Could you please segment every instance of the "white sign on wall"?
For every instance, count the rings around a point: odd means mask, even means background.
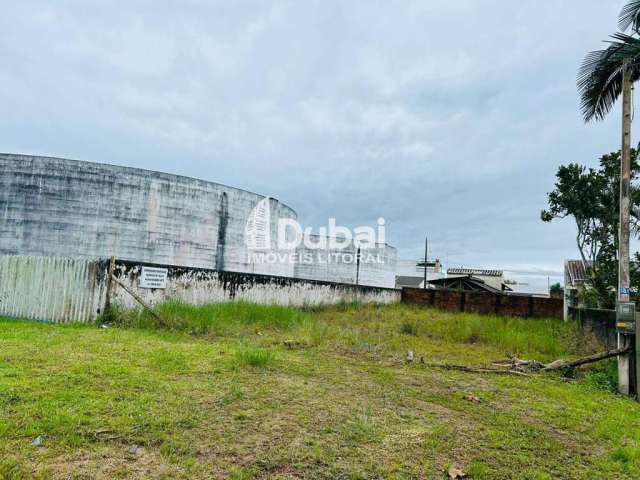
[[[142,267],[140,279],[140,288],[161,289],[166,288],[167,277],[168,273],[168,269],[164,268],[146,267]]]

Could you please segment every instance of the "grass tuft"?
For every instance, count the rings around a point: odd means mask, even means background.
[[[256,476],[256,471],[254,468],[238,467],[231,467],[229,474],[229,480],[253,480]]]
[[[416,322],[408,320],[404,320],[401,324],[400,329],[400,333],[408,335],[411,335],[416,336],[418,333],[418,327]]]
[[[468,477],[474,480],[486,480],[491,478],[489,474],[489,469],[487,465],[481,462],[476,461],[471,464],[468,469],[467,473]]]
[[[238,364],[244,366],[259,367],[263,368],[274,362],[276,357],[273,351],[260,348],[249,348],[245,347],[236,352],[236,360]]]
[[[357,413],[348,421],[345,427],[345,435],[348,440],[355,444],[362,444],[376,440],[378,436],[378,427],[375,421],[369,413]]]

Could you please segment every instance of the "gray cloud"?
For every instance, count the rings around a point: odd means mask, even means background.
[[[195,176],[275,196],[295,207],[305,223],[318,226],[331,216],[348,225],[371,223],[381,215],[388,220],[389,238],[407,258],[421,256],[424,234],[430,234],[433,254],[456,265],[503,266],[517,272],[559,272],[564,258],[576,256],[571,222],[543,225],[538,218],[558,165],[572,160],[594,164],[599,154],[619,148],[619,124],[617,111],[604,124],[584,126],[579,116],[574,74],[584,54],[615,29],[617,13],[622,3],[597,0],[449,1],[397,2],[149,2],[17,2],[5,7],[0,21],[3,68],[0,72],[0,150],[45,154],[128,165]]]

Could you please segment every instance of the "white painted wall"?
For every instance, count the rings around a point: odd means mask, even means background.
[[[389,304],[400,301],[400,290],[356,286],[234,272],[219,272],[211,270],[168,267],[169,273],[166,289],[140,289],[139,280],[142,264],[131,262],[116,262],[116,277],[149,304],[154,305],[167,300],[178,300],[194,305],[239,300],[265,304],[276,304],[288,306],[312,306],[357,301],[365,303]],[[106,300],[108,259],[88,259],[23,256],[0,256],[0,316],[58,322],[85,322],[95,320],[103,310]],[[112,292],[112,303],[127,308],[139,308],[139,304],[121,287],[114,284]]]

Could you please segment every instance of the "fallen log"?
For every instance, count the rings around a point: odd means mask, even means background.
[[[461,365],[449,364],[445,364],[427,363],[421,362],[421,364],[428,368],[437,368],[446,370],[450,370],[466,372],[471,373],[481,373],[505,375],[530,376],[529,374],[522,372],[514,370],[502,369],[496,369],[480,367],[472,367]]]
[[[553,371],[568,368],[575,368],[587,364],[626,354],[632,351],[631,347],[625,347],[596,354],[570,361],[566,360],[557,360],[548,364],[534,360],[524,360],[513,357],[505,361],[497,362],[493,362],[494,365],[507,368],[511,371],[531,372],[540,371]]]
[[[565,368],[575,368],[587,364],[630,353],[632,349],[630,346],[596,354],[571,361],[558,360],[547,365],[541,370],[548,371],[557,370]]]
[[[502,362],[493,362],[493,364],[503,368],[472,367],[463,365],[434,363],[425,363],[424,357],[420,357],[420,364],[428,368],[434,368],[472,373],[479,373],[524,376],[529,378],[531,372],[550,371],[554,371],[569,368],[575,368],[587,364],[626,354],[632,351],[632,347],[625,347],[592,355],[571,361],[563,360],[557,360],[548,364],[543,363],[535,360],[524,360],[514,357]],[[412,354],[407,357],[407,363],[413,362],[413,352],[408,352]]]

